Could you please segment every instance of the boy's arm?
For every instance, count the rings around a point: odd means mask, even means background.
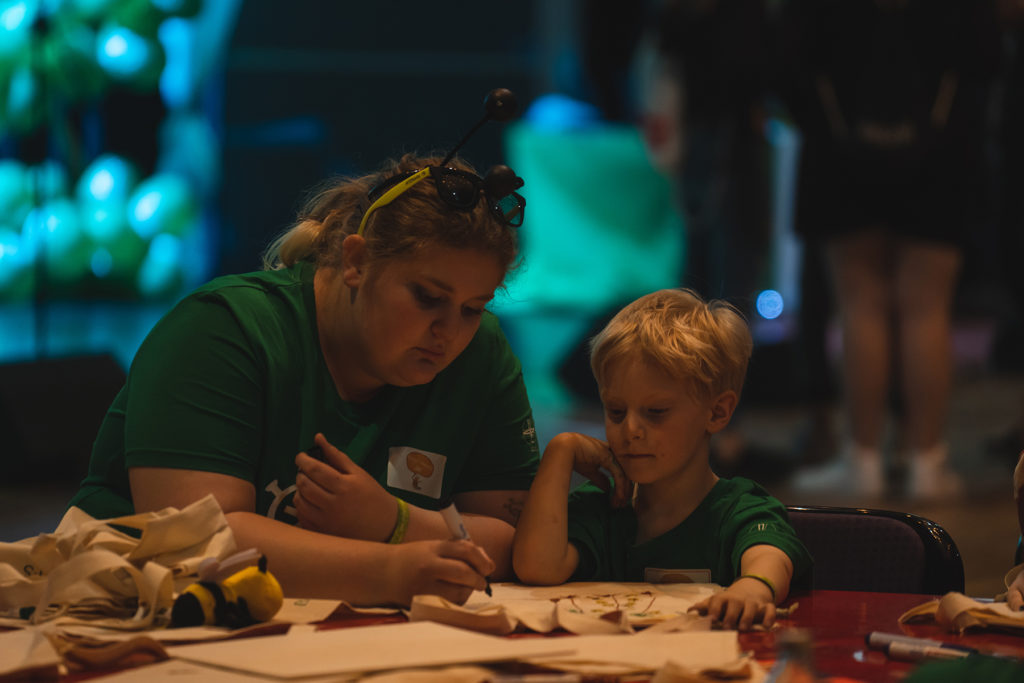
[[[757,544],[745,550],[741,557],[740,576],[724,591],[718,593],[691,608],[703,614],[710,614],[713,620],[720,622],[727,628],[736,628],[742,631],[751,629],[757,622],[769,628],[776,620],[776,604],[787,597],[793,570],[791,559],[780,548],[765,544]]]
[[[777,547],[765,544],[750,546],[742,555],[740,575],[729,588],[731,590],[741,582],[745,593],[750,594],[756,590],[774,604],[782,602],[788,595],[793,572],[792,562],[787,554]],[[751,578],[755,576],[767,579],[774,588],[774,594],[760,578]]]
[[[568,542],[568,496],[575,459],[575,434],[559,434],[551,440],[545,450],[516,527],[513,545],[513,569],[521,582],[533,584],[552,585],[562,583],[570,577],[578,565],[579,555],[576,547]]]

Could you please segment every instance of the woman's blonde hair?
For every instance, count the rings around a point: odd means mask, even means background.
[[[625,357],[643,358],[663,370],[670,376],[688,384],[698,397],[705,400],[729,390],[741,393],[749,360],[753,349],[752,337],[745,321],[736,308],[723,300],[705,301],[691,289],[665,289],[641,297],[621,309],[590,342],[592,371],[599,385],[603,385],[609,364]]]
[[[512,268],[517,252],[517,232],[497,219],[485,201],[481,201],[471,210],[460,210],[440,200],[433,179],[428,178],[412,186],[394,201],[375,210],[369,219],[363,233],[367,243],[367,252],[371,260],[382,260],[411,254],[431,246],[439,246],[474,249],[495,255],[506,273]],[[296,222],[270,244],[263,254],[264,269],[288,268],[303,259],[328,267],[341,266],[343,239],[357,231],[363,215],[370,205],[367,194],[380,183],[395,175],[439,164],[442,157],[421,157],[408,153],[399,159],[388,161],[376,174],[330,179],[313,191],[298,214]],[[448,162],[447,166],[473,172],[473,167],[457,158]]]

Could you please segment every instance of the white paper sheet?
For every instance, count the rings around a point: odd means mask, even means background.
[[[573,638],[503,638],[485,635],[430,622],[417,622],[334,629],[322,631],[170,647],[167,652],[175,658],[229,669],[285,678],[317,676],[463,663],[507,661],[557,653],[571,654],[575,646]]]
[[[57,652],[40,628],[28,628],[20,630],[0,633],[0,676],[13,674],[19,672],[29,678],[29,672],[39,672],[41,681],[46,677],[41,674],[45,672],[55,673],[61,660]]]
[[[737,631],[708,631],[703,632],[665,633],[642,635],[595,635],[570,637],[575,646],[575,652],[570,655],[557,654],[529,657],[527,661],[548,667],[591,674],[605,673],[611,675],[620,675],[653,671],[661,668],[670,661],[676,661],[693,671],[724,666],[737,661],[741,655]]]

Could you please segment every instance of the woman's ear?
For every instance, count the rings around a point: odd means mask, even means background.
[[[710,417],[707,427],[707,431],[712,434],[716,433],[722,430],[727,426],[738,403],[738,395],[735,391],[727,390],[712,399]]]
[[[357,288],[364,280],[367,257],[366,240],[362,235],[351,234],[346,237],[342,244],[342,265],[341,272],[344,283],[350,288]]]

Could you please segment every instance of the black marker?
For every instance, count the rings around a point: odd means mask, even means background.
[[[313,445],[304,451],[310,456],[322,462],[327,462],[321,447],[317,445]]]

